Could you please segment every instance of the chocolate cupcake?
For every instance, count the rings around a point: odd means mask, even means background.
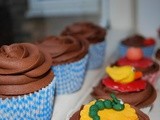
[[[128,48],[133,47],[137,48],[141,48],[143,51],[145,57],[151,57],[153,54],[155,46],[155,40],[152,38],[145,38],[145,37],[141,35],[136,34],[131,36],[130,36],[126,38],[120,42],[120,54],[121,58],[123,55],[124,57],[126,53]]]
[[[83,84],[84,79],[86,70],[86,67],[88,59],[88,44],[86,41],[82,40],[80,40],[71,36],[52,36],[50,37],[49,37],[37,44],[38,47],[43,50],[49,53],[52,59],[52,69],[54,72],[57,79],[56,82],[56,94],[58,95],[63,94],[67,94],[72,93],[80,89]]]
[[[115,97],[114,96],[113,100],[107,99],[100,99],[95,101],[91,101],[91,102],[87,104],[82,106],[81,109],[76,111],[69,119],[70,120],[90,120],[94,119],[99,120],[108,120],[106,119],[113,120],[150,120],[149,117],[137,108],[128,104],[129,103],[124,103],[120,100]]]
[[[155,61],[150,58],[145,57],[143,53],[142,49],[138,48],[132,48],[132,47],[128,49],[126,54],[125,56],[120,58],[116,61],[115,65],[119,66],[130,65],[132,66],[137,70],[141,71],[143,74],[143,78],[147,80],[154,85],[155,85],[158,79],[159,75],[159,64]]]
[[[145,80],[140,77],[142,77],[142,73],[138,71],[135,71],[133,70],[134,68],[130,66],[126,66],[120,67],[112,66],[114,67],[107,67],[107,69],[106,69],[109,76],[104,77],[97,86],[93,88],[92,96],[97,99],[101,99],[100,98],[104,99],[108,99],[110,94],[113,93],[119,98],[128,103],[139,108],[143,108],[151,105],[155,101],[157,94],[155,89],[150,83]]]
[[[39,50],[35,45],[28,43],[18,43],[20,44],[3,45],[0,49],[0,61],[1,59],[0,68],[0,110],[1,116],[0,114],[0,119],[8,119],[6,120],[13,119],[51,119],[52,116],[54,96],[55,90],[55,82],[54,75],[51,69],[51,60],[50,56]]]
[[[89,50],[89,56],[88,69],[94,69],[99,68],[103,65],[105,53],[106,45],[106,39],[105,41],[106,34],[106,30],[103,28],[90,22],[77,22],[68,26],[63,30],[62,35],[71,35],[75,37],[80,37],[85,38],[81,40],[86,40],[90,43]]]

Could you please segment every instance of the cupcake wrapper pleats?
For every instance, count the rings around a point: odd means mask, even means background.
[[[102,66],[104,62],[105,55],[106,45],[106,41],[104,40],[105,41],[94,44],[91,44],[89,48],[89,58],[87,68],[88,70],[95,69],[102,67]]]
[[[5,100],[0,99],[0,120],[49,120],[51,119],[54,105],[55,88],[55,84],[56,80],[54,79],[47,87],[43,88],[40,90],[36,92],[28,94],[28,95],[21,96],[9,98],[3,99]]]
[[[56,77],[56,95],[65,94],[73,93],[74,92],[78,90],[82,87],[86,71],[86,65],[88,61],[88,53],[85,57],[78,61],[66,64],[59,65],[55,66],[52,66],[52,70],[53,70]]]
[[[153,44],[152,46],[144,47],[142,47],[142,50],[145,57],[151,57],[153,55],[155,46]],[[130,48],[128,46],[120,44],[120,57],[125,56],[128,48]]]

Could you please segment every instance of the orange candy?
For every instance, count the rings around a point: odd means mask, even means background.
[[[143,53],[142,49],[134,47],[130,47],[130,49],[129,47],[126,53],[126,57],[130,60],[131,60],[135,61],[133,60],[139,60],[143,57]]]

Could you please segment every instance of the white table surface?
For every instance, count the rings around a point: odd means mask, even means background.
[[[113,31],[109,31],[107,38],[107,46],[106,51],[105,62],[102,68],[94,70],[88,70],[82,88],[78,91],[72,94],[64,95],[60,95],[56,97],[54,109],[53,113],[52,120],[67,120],[68,116],[76,109],[81,106],[81,105],[86,103],[92,99],[93,99],[90,95],[91,90],[92,92],[92,87],[96,85],[99,81],[105,74],[105,67],[109,64],[115,61],[118,57],[118,44],[120,40],[130,34],[131,32],[122,31],[118,31],[112,30]],[[159,113],[160,115],[160,83],[159,81],[156,87],[157,89],[158,96],[151,111],[148,114],[148,110],[144,110],[149,116],[151,120],[160,120]]]

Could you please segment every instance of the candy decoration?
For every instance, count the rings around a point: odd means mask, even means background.
[[[143,52],[141,48],[134,47],[130,47],[130,49],[129,47],[126,53],[126,57],[130,60],[135,61],[136,60],[140,60],[143,56]]]
[[[150,37],[148,38],[147,38],[144,40],[144,44],[148,46],[156,44],[155,43],[155,39]]]
[[[127,84],[123,84],[115,82],[110,78],[108,76],[106,79],[105,77],[102,81],[103,85],[104,85],[113,90],[116,90],[122,92],[130,92],[139,91],[145,89],[147,84],[145,80],[139,79]]]
[[[89,110],[89,116],[94,120],[100,120],[100,115],[99,117],[98,112],[99,110],[108,109],[113,109],[117,111],[122,111],[124,108],[125,107],[122,101],[116,98],[117,97],[113,94],[109,95],[111,96],[112,100],[98,100],[95,102],[96,103],[92,105]]]

